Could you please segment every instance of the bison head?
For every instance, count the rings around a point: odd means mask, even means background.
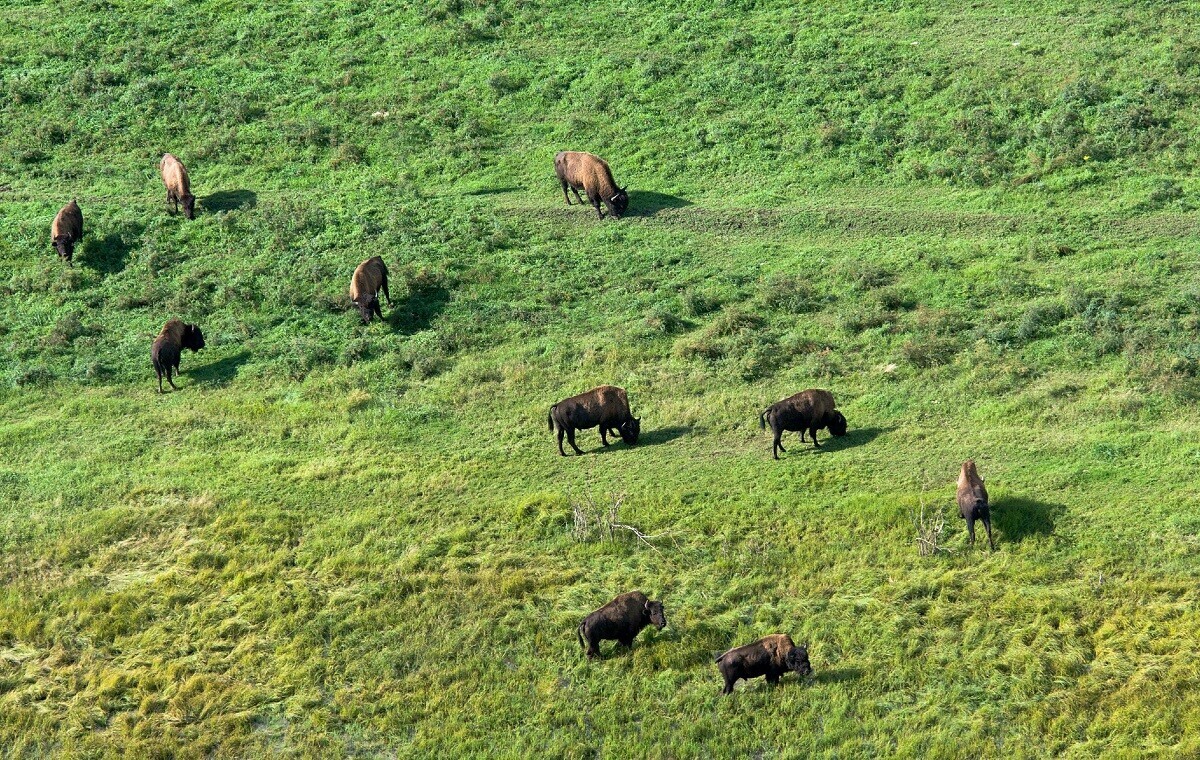
[[[624,189],[618,188],[615,194],[608,199],[614,216],[619,217],[627,210],[629,202],[628,192]]]
[[[70,235],[59,235],[52,240],[52,247],[56,249],[59,256],[67,261],[71,260],[73,253],[73,241]]]
[[[808,656],[807,650],[805,646],[795,646],[785,657],[785,663],[789,669],[801,676],[808,676],[812,671]]]
[[[377,295],[373,295],[369,297],[364,296],[354,302],[358,309],[361,317],[364,324],[368,324],[371,320],[372,316],[379,308],[379,304]]]
[[[655,625],[658,630],[662,630],[667,624],[662,602],[660,601],[646,601],[644,608],[644,612],[648,617],[651,624]]]
[[[640,433],[640,418],[633,418],[621,424],[618,429],[620,435],[623,441],[627,444],[632,445],[637,443]]]
[[[204,348],[206,344],[201,328],[197,325],[187,324],[184,328],[182,339],[182,347],[197,351]]]
[[[826,417],[827,426],[831,434],[835,436],[842,436],[846,435],[848,427],[848,423],[845,417],[840,411],[835,410]]]
[[[184,195],[181,199],[184,208],[184,212],[187,219],[192,220],[194,219],[195,196],[189,193]]]

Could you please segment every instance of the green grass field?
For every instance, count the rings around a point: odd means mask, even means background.
[[[540,3],[442,0],[441,4],[152,2],[0,5],[0,752],[9,757],[1184,757],[1200,755],[1200,253],[1200,35],[1188,4],[1036,2],[928,3]],[[579,434],[585,457],[560,459],[544,419],[551,403],[604,382],[627,387],[644,440],[602,450],[595,430]],[[831,388],[852,429],[817,452],[795,440],[777,463],[757,416],[767,404],[807,387]],[[665,600],[669,627],[587,663],[574,635],[581,617],[631,588]],[[724,698],[713,655],[776,631],[810,643],[813,678],[743,682]],[[551,162],[561,148],[597,152],[631,191],[631,214],[616,222],[563,203]],[[959,464],[973,456],[991,492],[998,551],[969,550],[952,498]],[[153,336],[171,316],[202,325],[209,347],[184,357],[179,392],[158,396],[148,354]],[[391,268],[394,308],[364,327],[345,294],[355,264],[379,253]],[[199,203],[195,222],[166,214],[156,162],[168,150],[186,162]],[[71,269],[55,260],[48,225],[69,198],[78,197],[88,233]],[[574,515],[623,497],[619,520],[655,538],[576,532]],[[945,517],[944,553],[920,556],[914,514]]]

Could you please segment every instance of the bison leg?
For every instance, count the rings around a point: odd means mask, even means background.
[[[567,428],[566,435],[569,443],[577,455],[582,455],[584,452],[576,445],[574,428]]]
[[[766,680],[769,684],[776,685],[780,682],[780,677],[778,674],[768,673],[766,676]]]
[[[814,447],[819,448],[820,444],[817,438],[817,428],[814,427],[809,429],[809,433],[811,437]]]
[[[160,394],[165,393],[162,386],[163,374],[162,370],[156,367],[156,372],[158,380],[158,391]]]
[[[774,459],[779,460],[778,451],[786,452],[782,444],[782,430],[773,430],[774,439],[773,442],[773,455]]]
[[[560,427],[557,432],[557,437],[558,449],[560,453],[560,456],[566,456],[563,448],[563,444],[564,430]]]
[[[586,655],[589,660],[598,658],[601,654],[598,647],[598,641],[589,637],[587,640],[587,646]]]
[[[597,212],[600,219],[604,218],[601,201],[598,195],[594,196],[589,192],[589,199]]]
[[[168,365],[166,368],[166,374],[168,382],[173,390],[178,390],[177,386],[174,383],[172,377],[172,368]]]
[[[606,436],[607,434],[607,430],[604,426],[600,426],[600,435],[603,446],[608,447],[609,443]]]
[[[726,676],[724,678],[724,687],[721,693],[727,695],[733,693],[735,683],[737,679]]]
[[[585,203],[579,193],[578,188],[572,187],[572,189],[579,204],[582,205]]]
[[[562,191],[564,195],[564,198],[568,206],[572,205],[568,192],[568,183],[564,180],[560,180],[561,186]]]
[[[381,285],[381,289],[390,307],[393,305],[390,298],[390,294],[388,286],[388,282],[386,273],[384,273],[382,278]]]
[[[995,550],[990,523],[990,517],[983,517],[982,521],[985,527],[987,534],[989,545],[990,550],[993,551]]]
[[[966,518],[969,538],[969,543],[972,547],[975,542],[975,518],[973,514]]]
[[[166,203],[168,212],[171,213],[171,209],[174,198],[172,192],[168,189],[166,193]],[[176,203],[175,209],[176,213],[178,209]]]

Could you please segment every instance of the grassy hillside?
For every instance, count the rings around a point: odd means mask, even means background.
[[[0,742],[10,756],[1006,757],[1185,756],[1200,753],[1197,559],[1200,554],[1200,173],[1200,36],[1183,4],[978,3],[958,12],[933,3],[536,4],[524,2],[388,5],[340,1],[305,5],[107,2],[0,6]],[[579,435],[587,456],[561,459],[544,425],[550,403],[603,382],[626,386],[644,433],[640,446],[601,448],[595,430]],[[818,452],[794,440],[779,463],[756,419],[767,403],[812,386],[832,388],[852,430]],[[580,618],[619,592],[637,588],[665,601],[669,627],[587,663],[574,636]],[[777,630],[810,643],[813,678],[746,682],[724,698],[713,655]],[[632,195],[630,216],[617,222],[562,203],[551,160],[564,147],[603,154]],[[952,499],[959,463],[974,456],[991,492],[999,551],[968,550]],[[184,357],[180,392],[157,395],[149,342],[170,316],[201,323],[210,345]],[[395,282],[385,322],[362,326],[344,294],[355,264],[381,253]],[[188,164],[199,203],[194,223],[165,213],[156,160],[168,149]],[[74,195],[89,234],[66,269],[49,246],[50,219]],[[574,529],[576,510],[592,515],[620,497],[620,520],[655,538]],[[913,517],[944,516],[946,553],[919,556]]]

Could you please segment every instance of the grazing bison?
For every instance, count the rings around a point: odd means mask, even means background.
[[[760,414],[760,427],[765,428],[769,424],[774,435],[773,448],[773,458],[778,459],[778,451],[786,452],[781,442],[783,431],[799,431],[803,443],[806,430],[810,433],[814,446],[820,447],[816,434],[819,429],[826,428],[835,436],[844,436],[847,431],[847,419],[838,411],[832,394],[828,390],[808,389],[776,403],[769,407]]]
[[[57,251],[60,258],[69,263],[72,259],[75,243],[81,240],[83,233],[83,217],[76,200],[72,199],[69,203],[62,207],[53,220],[51,229],[52,245]]]
[[[605,385],[563,400],[552,406],[548,415],[548,425],[551,432],[557,431],[557,439],[560,455],[565,456],[563,445],[564,434],[577,455],[582,453],[575,441],[575,430],[599,427],[602,444],[608,447],[607,434],[618,434],[626,444],[635,445],[640,433],[640,419],[632,416],[626,392],[623,388]]]
[[[577,637],[581,646],[586,646],[586,655],[590,659],[600,656],[599,642],[603,640],[616,640],[626,647],[631,647],[634,639],[647,625],[654,625],[660,631],[667,625],[662,602],[649,600],[640,590],[622,594],[586,617],[577,628]]]
[[[185,323],[177,319],[171,319],[164,326],[152,345],[152,362],[158,377],[159,392],[163,393],[162,382],[164,373],[172,389],[177,390],[171,376],[173,367],[178,372],[182,348],[187,348],[194,352],[206,347],[204,336],[199,326]]]
[[[173,154],[165,153],[160,162],[160,170],[163,182],[166,187],[166,201],[169,206],[173,204],[175,213],[178,213],[180,203],[183,204],[185,216],[190,220],[194,219],[194,210],[195,198],[190,191],[190,181],[186,168]]]
[[[974,460],[968,459],[962,465],[957,485],[956,495],[960,516],[966,520],[970,544],[975,545],[975,520],[982,521],[986,529],[990,549],[994,552],[994,544],[991,531],[988,495],[982,479],[978,474]]]
[[[582,188],[602,220],[604,215],[601,209],[601,201],[605,204],[614,218],[618,218],[627,210],[629,198],[626,190],[617,186],[607,163],[595,155],[586,152],[562,151],[555,156],[555,170],[563,191],[567,204],[571,205],[568,188],[573,190],[579,203],[584,203],[578,191]]]
[[[383,292],[391,308],[392,304],[388,288],[387,269],[380,255],[361,262],[353,273],[350,289],[350,298],[357,306],[364,324],[370,322],[373,313],[383,319],[377,293]]]
[[[724,680],[723,694],[732,694],[736,680],[765,676],[768,683],[776,684],[782,675],[791,670],[802,676],[808,676],[812,671],[806,646],[796,646],[787,634],[773,634],[762,638],[753,643],[732,649],[716,658],[718,668]]]

